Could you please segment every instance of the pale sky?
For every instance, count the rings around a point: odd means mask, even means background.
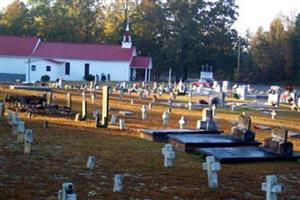
[[[256,32],[257,28],[261,26],[268,31],[269,25],[274,18],[280,13],[291,17],[292,13],[297,14],[300,12],[300,0],[236,0],[236,3],[239,7],[239,15],[238,19],[234,25],[234,28],[237,29],[240,34],[244,35],[248,28],[252,33]],[[0,9],[1,9],[14,0],[0,0]]]

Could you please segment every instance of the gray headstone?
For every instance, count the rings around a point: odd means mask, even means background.
[[[106,128],[108,127],[108,122],[109,106],[109,90],[108,86],[103,86],[102,91],[102,98],[103,96],[102,103],[102,116],[101,127]]]

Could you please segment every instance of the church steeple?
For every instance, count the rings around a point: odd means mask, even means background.
[[[126,27],[125,32],[123,38],[122,44],[122,48],[131,48],[132,46],[132,42],[130,29],[129,24],[128,6],[128,0],[127,0],[125,4],[125,11]]]

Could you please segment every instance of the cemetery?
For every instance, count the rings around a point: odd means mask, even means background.
[[[0,141],[1,145],[0,168],[1,199],[59,199],[63,200],[76,199],[249,199],[300,199],[300,138],[299,133],[300,115],[298,102],[287,102],[280,98],[273,98],[265,91],[265,98],[256,98],[252,95],[262,91],[255,91],[240,98],[235,98],[236,87],[240,93],[245,87],[236,86],[230,87],[228,82],[224,83],[227,88],[219,90],[223,86],[218,83],[211,87],[206,87],[206,93],[193,86],[182,82],[171,87],[164,83],[143,83],[139,84],[127,82],[100,82],[96,81],[85,86],[74,86],[72,82],[65,82],[66,88],[49,88],[45,91],[24,86],[17,88],[4,84],[0,85]],[[179,103],[186,105],[191,104],[200,106],[175,106]],[[296,109],[289,109],[292,104],[296,104]],[[179,92],[184,87],[185,92]]]

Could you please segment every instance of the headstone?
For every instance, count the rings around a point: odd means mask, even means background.
[[[102,116],[101,127],[104,128],[108,128],[108,122],[109,118],[108,120],[109,108],[109,90],[108,86],[103,86],[102,91]]]
[[[67,107],[69,107],[72,111],[72,94],[68,93],[67,94]]]
[[[115,114],[114,113],[111,117],[111,124],[116,124],[116,122],[117,118]]]
[[[81,114],[79,113],[78,112],[75,116],[75,122],[77,122],[81,120]]]
[[[89,156],[87,162],[86,166],[87,164],[87,169],[92,170],[94,169],[96,161],[96,157],[94,156]]]
[[[142,105],[141,111],[142,113],[142,120],[146,120],[147,118],[147,110],[145,105]]]
[[[17,135],[17,132],[19,119],[16,114],[14,116],[13,114],[12,121],[12,133],[13,135]]]
[[[46,93],[47,95],[47,104],[49,104],[49,106],[52,102],[52,91]]]
[[[148,109],[151,110],[152,109],[152,105],[151,101],[148,105]]]
[[[63,89],[64,88],[63,79],[61,78],[59,78],[58,84],[60,89]]]
[[[101,127],[100,126],[100,117],[98,112],[96,112],[95,115],[94,120],[95,124],[95,128]]]
[[[28,112],[27,115],[27,119],[31,120],[32,118],[32,114],[33,116],[32,112]]]
[[[163,126],[166,126],[168,124],[169,118],[169,112],[164,112],[162,116],[163,124]]]
[[[264,148],[268,151],[278,154],[282,156],[292,156],[293,154],[293,144],[290,142],[288,142],[288,131],[286,128],[277,126],[272,129],[272,134],[270,138],[266,138],[264,144]]]
[[[219,92],[211,91],[209,94],[209,100],[208,98],[209,104],[211,107],[214,103],[215,104],[219,106],[224,106],[225,98],[225,93],[221,92]]]
[[[188,107],[189,111],[192,111],[192,105],[193,105],[191,101],[188,102]]]
[[[119,119],[119,128],[120,130],[124,130],[125,128],[125,120],[123,119]]]
[[[228,92],[229,88],[229,81],[223,81],[222,86],[222,91],[224,92]]]
[[[152,99],[152,103],[155,104],[157,100],[157,99],[156,95],[153,95]]]
[[[82,107],[81,120],[86,120],[87,118],[87,100],[82,100]]]
[[[123,184],[123,176],[119,174],[116,174],[114,177],[114,183],[113,192],[122,192]]]
[[[7,117],[8,123],[11,127],[13,124],[13,112],[9,110],[7,112]]]
[[[267,103],[270,105],[272,105],[276,107],[279,107],[280,101],[280,94],[276,94],[276,93],[274,94],[268,94],[268,99]]]
[[[269,175],[267,176],[266,177],[266,182],[264,183],[262,183],[262,191],[265,191],[266,193],[266,200],[277,200],[277,194],[282,192],[282,188],[281,184],[278,183],[278,180],[276,175]]]
[[[244,86],[239,86],[236,90],[236,92],[239,97],[239,99],[244,100],[246,99],[246,93],[247,95],[246,87]]]
[[[206,170],[208,175],[208,179],[209,187],[212,188],[217,188],[218,186],[218,179],[217,172],[220,171],[221,167],[220,163],[215,161],[215,157],[209,156],[206,157],[206,162],[202,164],[203,171],[204,170]]]
[[[62,188],[63,189],[59,190],[58,195],[58,200],[77,200],[77,197],[74,191],[74,187],[73,183],[67,182],[62,184]]]
[[[216,104],[213,104],[211,107],[212,113],[213,118],[214,117],[216,113],[216,107],[217,109]]]
[[[31,129],[27,129],[25,130],[24,139],[24,154],[30,154],[31,150],[31,146],[33,142],[33,134]]]
[[[173,161],[175,158],[175,152],[173,150],[173,145],[171,144],[165,144],[165,145],[162,149],[162,153],[164,156],[164,166],[167,167],[172,167],[173,163]]]
[[[274,120],[276,118],[277,114],[275,110],[272,110],[271,115],[272,120]]]
[[[22,143],[24,138],[25,128],[25,122],[23,121],[18,121],[17,134],[17,142]]]
[[[184,116],[182,116],[179,121],[180,129],[184,129],[184,128],[186,124],[186,120]]]
[[[4,111],[5,113],[4,109],[5,111],[4,107],[4,103],[2,102],[0,102],[0,121],[4,116]]]
[[[130,101],[131,105],[134,105],[134,99],[130,99],[132,100]]]
[[[49,124],[48,120],[47,122],[46,120],[43,125],[44,129],[47,129]]]
[[[95,93],[92,93],[91,96],[91,101],[94,105],[96,98],[96,97]]]
[[[255,140],[255,133],[251,131],[251,118],[248,116],[244,115],[240,115],[239,118],[237,127],[232,127],[231,131],[231,135],[238,137],[240,140],[244,141],[248,141],[250,142]]]
[[[202,110],[202,121],[206,121],[210,119],[211,120],[213,120],[213,116],[212,111],[211,109],[206,108]]]

